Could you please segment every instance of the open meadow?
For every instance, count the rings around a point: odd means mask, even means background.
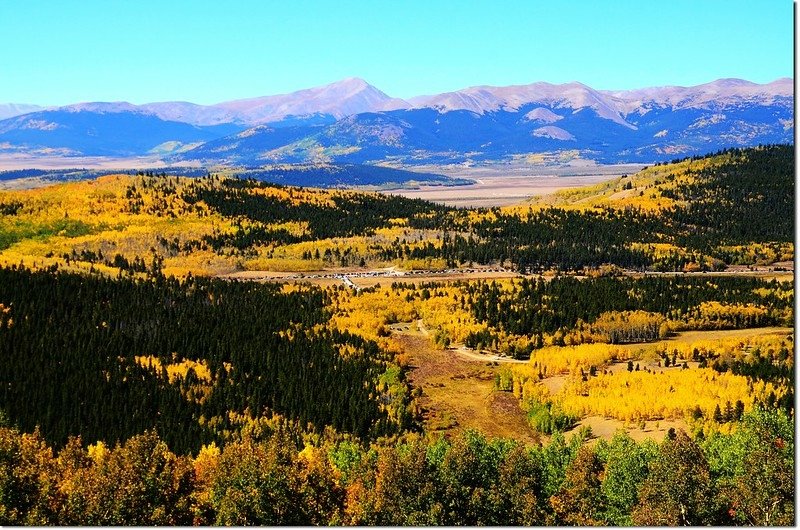
[[[416,188],[387,190],[383,192],[410,198],[418,198],[457,207],[493,207],[508,206],[524,202],[535,196],[548,195],[564,189],[583,187],[614,179],[626,174],[633,174],[641,169],[643,165],[598,165],[532,166],[518,163],[514,164],[480,167],[422,166],[420,170],[436,172],[450,177],[474,181],[472,184],[448,187],[438,186],[420,186]]]

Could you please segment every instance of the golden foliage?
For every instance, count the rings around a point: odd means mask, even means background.
[[[170,363],[163,366],[167,373],[170,383],[176,383],[185,378],[189,370],[192,369],[199,380],[208,383],[212,380],[210,371],[203,361],[196,361],[188,359],[181,359],[180,362]],[[142,367],[155,369],[158,374],[162,372],[162,364],[158,358],[153,356],[135,356],[136,362]]]
[[[381,342],[388,334],[387,326],[397,322],[409,322],[418,318],[412,303],[406,300],[400,291],[388,289],[376,289],[378,290],[355,293],[351,291],[334,291],[334,297],[332,305],[333,311],[331,323],[336,328],[360,335],[366,338]]]
[[[764,399],[772,391],[778,399],[786,392],[786,388],[762,381],[749,382],[747,378],[727,372],[719,373],[712,369],[686,369],[674,368],[663,371],[625,371],[614,374],[599,374],[584,381],[579,378],[571,378],[557,398],[565,412],[581,416],[590,415],[600,415],[625,421],[633,421],[683,418],[689,416],[696,407],[700,408],[706,418],[712,417],[715,407],[738,401],[744,402],[745,410],[749,410],[757,399]]]
[[[582,370],[587,372],[591,367],[600,368],[613,362],[625,361],[631,358],[631,352],[625,349],[605,344],[582,344],[575,346],[566,346],[562,347],[552,346],[536,350],[532,353],[529,363],[534,369],[539,369],[544,376],[564,373],[578,373]]]
[[[11,308],[0,303],[0,329],[4,328],[10,328],[14,325],[14,321],[11,315]]]
[[[698,406],[707,422],[713,417],[714,409],[741,401],[747,411],[758,401],[763,402],[771,392],[777,400],[787,393],[787,386],[778,382],[750,381],[745,376],[698,367],[684,369],[680,367],[635,370],[605,369],[612,363],[642,360],[634,349],[603,344],[584,344],[579,346],[549,347],[534,351],[528,364],[512,366],[501,378],[501,387],[512,391],[524,404],[532,402],[557,402],[565,413],[576,416],[599,415],[631,423],[646,420],[691,418]],[[743,360],[757,352],[768,358],[779,357],[790,367],[792,363],[792,344],[785,336],[775,335],[754,336],[686,342],[682,341],[665,341],[658,344],[656,357],[673,355],[681,359],[691,359],[697,356],[726,361]],[[566,383],[554,395],[543,382],[544,379],[557,376],[566,377]]]
[[[245,270],[286,271],[306,271],[345,266],[360,266],[363,262],[371,267],[397,265],[407,268],[444,268],[444,260],[397,260],[393,263],[382,261],[380,255],[381,246],[402,241],[410,250],[427,245],[441,246],[441,231],[408,229],[406,219],[394,219],[371,235],[250,247],[246,253],[218,252],[194,246],[182,251],[188,243],[202,241],[204,237],[230,233],[255,227],[286,232],[298,237],[308,234],[308,224],[304,222],[257,223],[246,220],[227,218],[213,212],[201,201],[190,205],[182,199],[187,186],[219,187],[225,178],[196,179],[181,177],[136,177],[128,175],[109,175],[95,180],[59,184],[37,189],[17,191],[0,191],[0,204],[22,204],[15,214],[0,216],[0,264],[9,265],[23,264],[34,269],[57,265],[66,270],[117,275],[118,268],[103,264],[103,258],[91,263],[84,257],[86,252],[101,255],[108,261],[118,255],[130,261],[140,256],[149,265],[154,255],[163,260],[162,272],[167,275],[220,275]],[[350,195],[350,191],[284,187],[250,188],[249,193],[264,195],[294,204],[311,204],[333,208],[335,198]],[[342,264],[338,258],[322,259],[326,251],[347,257]]]

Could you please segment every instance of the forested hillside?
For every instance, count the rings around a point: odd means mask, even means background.
[[[646,312],[674,322],[676,327],[696,327],[708,329],[736,329],[780,324],[791,325],[793,321],[794,292],[792,283],[769,282],[750,277],[646,277],[637,279],[626,277],[616,278],[604,277],[579,280],[568,276],[555,278],[549,281],[524,279],[507,290],[495,283],[474,283],[465,289],[470,296],[468,304],[477,320],[519,335],[551,334],[560,329],[567,332],[580,323],[592,323],[604,314],[637,311]]]
[[[355,164],[307,164],[303,165],[284,165],[249,167],[239,167],[232,169],[222,168],[222,172],[242,178],[251,178],[256,180],[284,185],[301,186],[310,186],[324,188],[351,187],[386,187],[390,188],[423,184],[449,186],[469,183],[470,181],[451,178],[436,174],[403,170],[389,167]],[[0,181],[20,179],[37,178],[50,183],[75,181],[93,179],[108,174],[108,170],[84,169],[25,169],[0,171]],[[131,170],[125,173],[153,176],[174,176],[197,177],[207,176],[210,170],[205,167],[166,166],[155,169],[141,170]]]
[[[4,361],[0,370],[0,406],[26,431],[38,426],[46,439],[61,444],[69,437],[81,435],[84,440],[116,443],[146,429],[156,429],[176,452],[195,451],[210,440],[220,443],[244,422],[281,413],[319,432],[327,425],[366,439],[408,428],[408,420],[402,412],[384,406],[389,390],[378,383],[392,361],[376,344],[343,330],[325,328],[328,315],[326,293],[311,288],[284,292],[279,286],[229,282],[190,277],[183,281],[161,278],[152,281],[81,276],[68,273],[0,269],[0,299],[6,309],[0,344]]]
[[[336,267],[397,266],[408,269],[500,264],[526,273],[549,270],[579,271],[612,264],[620,267],[664,271],[717,270],[733,264],[748,265],[793,259],[794,155],[792,146],[770,146],[729,152],[662,165],[590,189],[561,193],[528,206],[461,210],[398,197],[340,191],[318,191],[215,176],[195,179],[166,176],[109,176],[94,181],[21,192],[0,193],[0,259],[8,264],[60,265],[80,269],[111,268],[141,271],[155,262],[167,274],[215,274],[245,270],[317,270]]]
[[[284,186],[228,176],[110,175],[93,180],[0,194],[0,524],[108,524],[621,525],[794,524],[794,284],[780,269],[793,258],[794,154],[790,146],[768,146],[676,161],[592,187],[563,192],[509,208],[461,209],[381,194]],[[270,281],[241,281],[231,276],[270,272]],[[393,267],[391,279],[368,272],[376,267]],[[491,434],[495,422],[512,430]],[[742,265],[776,269],[754,273]],[[478,412],[493,420],[479,425]]]

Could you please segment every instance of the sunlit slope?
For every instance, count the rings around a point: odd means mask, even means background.
[[[221,177],[194,179],[184,177],[111,175],[91,181],[61,184],[33,190],[0,192],[0,261],[4,263],[41,267],[52,266],[117,273],[119,269],[136,274],[159,270],[166,274],[219,274],[242,270],[305,270],[381,263],[414,266],[413,259],[382,259],[379,245],[402,241],[409,250],[435,238],[438,230],[404,230],[406,217],[428,214],[441,208],[424,202],[375,194],[277,186]]]
[[[144,274],[150,273],[212,275],[244,271],[342,271],[394,266],[404,269],[470,268],[475,265],[504,266],[523,272],[566,271],[589,273],[606,270],[606,266],[663,271],[720,270],[732,265],[772,264],[793,259],[794,153],[790,145],[728,151],[710,156],[650,167],[636,174],[591,187],[564,191],[529,204],[501,209],[457,209],[418,200],[361,192],[290,187],[219,176],[192,179],[167,175],[151,176],[112,175],[86,182],[62,184],[35,190],[0,192],[0,264],[23,264],[36,268],[52,266],[109,273]]]
[[[560,191],[548,196],[534,198],[530,204],[504,208],[506,214],[519,214],[553,208],[583,212],[637,212],[644,216],[655,216],[662,220],[667,231],[676,236],[677,241],[652,241],[646,248],[655,255],[665,255],[690,245],[680,244],[694,238],[699,246],[716,247],[718,257],[728,264],[768,263],[793,259],[794,201],[794,147],[789,145],[733,149],[702,157],[697,157],[651,166],[633,175],[626,175],[597,185]]]
[[[0,202],[4,215],[0,216],[0,260],[8,264],[22,263],[39,267],[57,264],[63,267],[113,271],[104,263],[106,256],[113,263],[117,255],[132,263],[138,259],[146,260],[142,269],[150,267],[160,238],[180,241],[212,234],[213,229],[227,225],[223,218],[200,207],[189,206],[177,197],[168,204],[160,200],[161,188],[168,186],[183,188],[190,179],[166,178],[143,194],[133,190],[144,186],[145,178],[122,175],[111,175],[90,181],[56,185],[34,190],[7,192],[0,195]],[[197,263],[213,270],[216,260],[212,253],[198,249],[194,253]]]
[[[623,176],[596,185],[559,191],[551,195],[534,198],[531,205],[541,208],[554,207],[585,210],[611,208],[617,209],[634,208],[655,212],[661,212],[700,201],[707,205],[715,201],[726,207],[732,207],[735,198],[740,198],[753,209],[765,205],[777,206],[780,213],[787,213],[786,208],[793,206],[794,168],[793,146],[785,145],[748,149],[733,149],[702,157],[696,157],[650,166],[635,174]],[[520,207],[508,207],[513,211]],[[762,211],[763,216],[771,213]]]

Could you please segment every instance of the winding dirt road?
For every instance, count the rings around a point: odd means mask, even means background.
[[[526,360],[519,360],[490,353],[488,354],[480,353],[462,344],[459,344],[448,347],[446,351],[452,351],[456,352],[463,357],[473,361],[505,363],[512,363],[523,364],[529,362]],[[417,322],[418,331],[427,337],[430,336],[430,333],[420,318]]]

